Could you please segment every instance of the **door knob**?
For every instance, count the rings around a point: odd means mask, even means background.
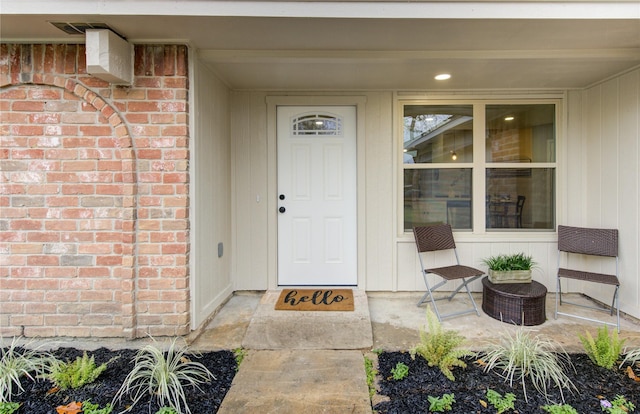
[[[286,208],[284,207],[280,207],[279,210],[280,213],[284,213],[286,210]]]

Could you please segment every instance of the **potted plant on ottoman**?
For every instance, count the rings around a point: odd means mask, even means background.
[[[515,254],[502,254],[484,259],[483,263],[487,265],[489,269],[488,273],[489,277],[489,281],[495,284],[506,283],[531,283],[531,273],[532,269],[535,264],[531,256],[528,256],[523,253],[517,253]]]

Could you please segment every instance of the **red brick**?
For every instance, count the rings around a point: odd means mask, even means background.
[[[79,205],[79,198],[74,196],[52,196],[46,198],[47,206],[52,207],[73,207]]]
[[[44,131],[44,127],[41,125],[11,125],[11,131],[13,135],[23,136],[43,135]]]
[[[23,231],[28,230],[42,230],[42,220],[10,220],[10,229],[13,230]]]
[[[56,255],[43,255],[41,256],[27,256],[27,264],[30,266],[59,266],[59,257]]]
[[[45,229],[51,231],[73,231],[77,229],[77,223],[73,220],[56,220],[54,221],[47,221],[45,224]]]
[[[27,237],[27,241],[32,242],[56,242],[60,241],[61,237],[58,233],[46,232],[29,232],[26,237]]]
[[[62,184],[62,194],[73,195],[71,194],[84,195],[91,194],[95,194],[95,186],[92,184]]]
[[[65,148],[90,148],[95,146],[95,138],[81,137],[74,137],[70,138],[62,138],[62,146]]]
[[[139,159],[161,159],[162,155],[162,150],[158,149],[142,149],[138,150],[137,155]]]
[[[62,171],[91,171],[95,170],[97,165],[95,160],[82,160],[80,161],[64,161],[62,165]]]
[[[11,106],[11,110],[17,111],[40,112],[44,110],[45,105],[45,101],[36,101],[27,100],[23,101],[14,101]]]

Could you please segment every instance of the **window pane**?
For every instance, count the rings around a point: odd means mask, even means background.
[[[520,169],[506,168],[500,169],[492,168],[486,170],[486,186],[487,190],[486,205],[486,225],[487,231],[494,229],[516,229],[520,228],[555,229],[555,168],[524,168]]]
[[[405,231],[411,231],[412,227],[436,223],[449,223],[455,229],[471,229],[472,225],[471,178],[471,169],[459,169],[404,169],[404,227]]]
[[[555,162],[555,104],[545,104],[517,105],[510,104],[506,105],[486,105],[486,162]]]
[[[405,105],[404,110],[403,138],[404,164],[417,163],[439,163],[472,162],[473,122],[473,109],[471,105]]]

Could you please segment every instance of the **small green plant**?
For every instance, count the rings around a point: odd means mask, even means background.
[[[233,350],[233,351],[236,363],[236,371],[238,371],[240,366],[240,365],[246,356],[247,352],[244,348],[237,348]]]
[[[133,360],[134,366],[125,379],[121,387],[114,397],[114,401],[119,400],[126,394],[132,396],[131,408],[145,396],[156,400],[160,406],[166,405],[173,408],[180,413],[191,414],[185,395],[184,386],[189,385],[199,390],[199,385],[215,378],[211,372],[201,363],[192,361],[187,356],[187,346],[178,346],[176,337],[170,344],[166,353],[162,350],[154,339],[152,344],[147,345],[138,351]]]
[[[51,367],[50,371],[45,377],[49,379],[60,389],[76,389],[86,384],[94,382],[107,368],[108,364],[116,358],[97,366],[93,356],[89,357],[85,351],[82,357],[78,357],[72,362],[66,362],[55,359],[51,359]]]
[[[155,414],[180,414],[172,407],[163,407],[159,409]]]
[[[546,412],[550,413],[551,414],[579,414],[578,411],[568,404],[555,404],[551,405],[547,405],[541,407]]]
[[[563,403],[564,399],[563,389],[577,390],[575,386],[565,372],[573,368],[568,355],[564,351],[558,352],[555,346],[551,341],[540,336],[531,337],[529,333],[523,329],[518,329],[514,337],[508,332],[503,334],[500,342],[488,346],[484,356],[485,364],[485,371],[497,369],[504,378],[512,387],[514,381],[521,381],[525,399],[528,402],[525,378],[529,378],[535,389],[546,397],[548,396],[547,388],[550,382],[559,388]]]
[[[391,369],[391,373],[394,380],[401,380],[407,377],[409,372],[409,367],[405,364],[402,362],[398,362],[395,367]]]
[[[82,414],[111,414],[113,407],[109,402],[104,408],[100,408],[99,404],[94,404],[89,401],[91,400],[87,400],[82,403]]]
[[[0,414],[12,414],[18,410],[20,408],[20,404],[15,402],[0,402]]]
[[[34,381],[40,376],[46,374],[49,369],[49,362],[52,357],[48,354],[34,349],[18,348],[18,339],[14,337],[10,345],[5,348],[0,348],[0,402],[11,402],[14,395],[18,392],[24,391],[21,382],[21,377],[26,377]]]
[[[366,377],[370,398],[375,394],[375,378],[378,372],[374,367],[373,360],[365,356],[364,359]]]
[[[465,341],[465,337],[454,331],[443,329],[435,314],[428,307],[426,315],[429,333],[427,333],[424,329],[420,329],[420,343],[410,351],[413,359],[417,353],[427,361],[429,366],[437,366],[446,377],[452,381],[456,381],[452,372],[452,368],[457,367],[466,368],[466,364],[461,358],[474,355],[474,353],[461,347],[462,343]]]
[[[579,336],[586,353],[593,363],[603,368],[611,369],[619,358],[621,353],[624,340],[620,340],[616,330],[610,335],[606,324],[603,327],[598,329],[597,337],[594,339],[588,331],[586,332],[586,336]]]
[[[511,393],[507,393],[504,397],[496,391],[488,388],[486,395],[488,402],[497,410],[497,414],[501,414],[509,410],[514,410],[514,403],[516,399],[515,395]]]
[[[626,414],[635,410],[635,406],[632,402],[627,401],[625,397],[621,395],[617,395],[615,399],[611,401],[604,399],[600,399],[600,404],[602,411],[613,414]]]
[[[531,270],[536,263],[533,261],[532,256],[527,256],[523,253],[510,254],[512,255],[503,254],[492,256],[483,260],[483,263],[488,266],[488,268],[494,271],[526,270]]]
[[[620,368],[626,363],[629,363],[630,365],[634,365],[640,362],[640,347],[636,348],[629,351],[624,350],[626,351],[624,353],[625,357],[621,363]]]
[[[439,412],[450,411],[454,402],[455,404],[455,397],[453,393],[450,394],[445,394],[441,397],[428,396],[428,400],[430,404],[429,411],[432,412]]]

